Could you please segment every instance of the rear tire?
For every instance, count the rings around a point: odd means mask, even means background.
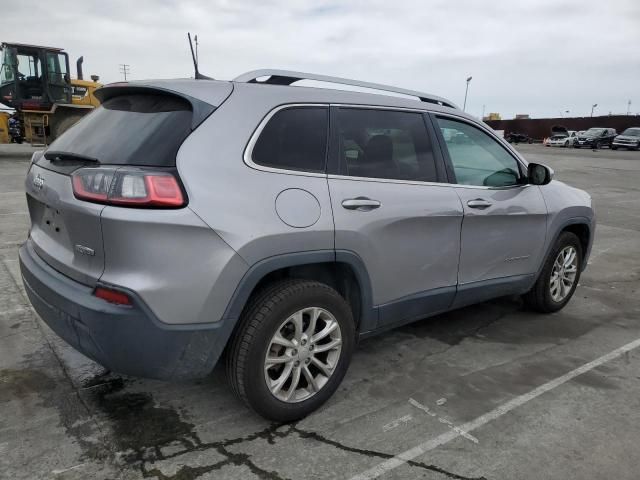
[[[538,279],[530,291],[523,295],[524,302],[530,309],[543,313],[552,313],[560,310],[569,302],[578,284],[582,267],[582,249],[580,241],[574,233],[564,231],[560,234],[548,256]],[[575,260],[571,262],[571,267],[558,268],[558,262],[565,259],[564,254],[573,251],[575,255]],[[564,279],[568,277],[572,277],[570,286]],[[558,295],[558,289],[563,289],[562,295]],[[557,287],[554,291],[554,282]]]
[[[611,146],[612,151],[613,150],[617,150],[619,148],[616,146]]]
[[[234,391],[241,400],[258,414],[268,419],[280,422],[289,422],[303,418],[321,406],[336,391],[346,372],[355,346],[355,327],[350,307],[341,295],[329,286],[315,281],[299,280],[288,280],[272,284],[252,299],[243,312],[238,330],[232,340],[227,360],[227,375]],[[319,334],[332,330],[323,337]]]

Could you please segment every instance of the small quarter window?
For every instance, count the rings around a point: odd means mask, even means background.
[[[314,172],[324,172],[325,168],[328,116],[328,107],[291,107],[276,112],[262,131],[253,149],[252,158],[254,163],[267,167]]]

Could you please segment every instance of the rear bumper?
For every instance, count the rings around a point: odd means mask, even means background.
[[[170,325],[161,323],[134,292],[126,291],[133,301],[133,306],[118,306],[95,297],[91,288],[66,277],[50,267],[36,255],[29,241],[19,251],[20,266],[25,289],[34,308],[47,325],[58,335],[77,350],[114,372],[143,377],[161,379],[190,379],[202,377],[210,373],[222,352],[234,323],[228,320],[204,325]]]

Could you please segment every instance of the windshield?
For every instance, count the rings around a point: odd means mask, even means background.
[[[622,135],[631,136],[635,136],[640,137],[640,128],[627,128],[622,134]]]
[[[604,132],[604,129],[602,128],[590,128],[592,129],[588,129],[585,133],[585,135],[589,136],[593,136],[600,135]]]

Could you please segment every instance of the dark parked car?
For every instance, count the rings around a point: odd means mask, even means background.
[[[624,148],[638,150],[640,149],[640,127],[634,127],[632,128],[628,128],[621,134],[615,137],[612,144],[611,148],[615,150],[620,147],[620,148]]]
[[[506,135],[506,140],[510,143],[531,143],[534,141],[527,135],[528,134],[511,132]]]
[[[613,141],[617,134],[616,130],[611,128],[601,128],[595,127],[590,129],[579,135],[576,142],[574,142],[574,148],[578,148],[587,147],[597,149],[605,146],[612,147]]]

